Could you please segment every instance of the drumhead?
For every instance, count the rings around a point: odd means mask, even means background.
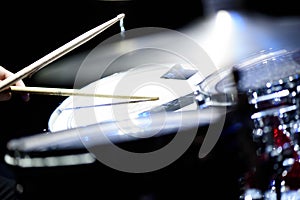
[[[154,110],[164,105],[163,109],[186,110],[196,110],[198,107],[193,98],[193,93],[195,89],[194,77],[198,75],[194,69],[187,65],[169,64],[163,64],[159,65],[150,65],[133,68],[127,71],[116,73],[98,80],[88,85],[81,89],[82,91],[93,92],[98,94],[132,96],[160,97],[154,101],[148,101],[133,103],[128,103],[129,99],[105,98],[91,97],[75,96],[71,96],[65,99],[54,111],[51,115],[48,122],[48,128],[50,132],[55,132],[68,129],[85,126],[102,122],[106,122],[118,120],[125,117],[131,118],[137,117],[141,114],[145,113],[145,111]],[[126,114],[122,116],[122,109],[126,109]],[[185,101],[178,98],[185,96]],[[174,76],[174,71],[178,74]],[[87,117],[86,113],[91,113]],[[187,103],[186,99],[190,99]],[[177,104],[181,104],[178,108]],[[178,99],[183,101],[178,102]]]

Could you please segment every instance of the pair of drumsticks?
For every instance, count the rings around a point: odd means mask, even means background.
[[[29,87],[11,86],[18,81],[25,78],[41,69],[47,65],[81,45],[93,38],[120,20],[120,24],[123,24],[123,20],[125,16],[123,13],[118,15],[114,18],[86,32],[72,40],[55,50],[48,54],[26,67],[14,74],[10,76],[6,79],[0,82],[0,93],[8,88],[12,91],[16,92],[20,92],[33,93],[47,95],[72,96],[72,95],[85,96],[97,97],[108,98],[135,99],[135,100],[140,99],[143,101],[147,100],[151,101],[160,99],[157,97],[135,96],[111,95],[86,93],[76,89],[49,88],[37,87]],[[125,31],[123,27],[121,27],[121,31]]]

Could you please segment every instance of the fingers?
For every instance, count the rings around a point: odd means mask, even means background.
[[[30,100],[30,96],[29,93],[22,93],[21,98],[22,96],[22,99],[26,102]],[[18,83],[17,81],[15,85],[18,86],[26,87],[26,86],[23,81],[18,81]]]
[[[7,78],[11,75],[14,74],[3,67],[1,65],[0,67],[0,80],[3,80]]]
[[[0,101],[6,101],[11,99],[11,92],[5,91],[4,91],[0,93]]]
[[[1,81],[7,78],[12,75],[13,75],[13,73],[1,66],[0,67],[0,81]],[[12,94],[11,93],[8,89],[9,89],[8,87],[7,90],[4,91],[0,93],[0,101],[5,101],[11,99]],[[30,98],[29,93],[24,93],[26,94],[22,94],[22,99],[27,102]],[[21,80],[18,81],[13,85],[25,87],[25,83]]]

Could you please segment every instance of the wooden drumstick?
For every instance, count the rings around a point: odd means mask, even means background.
[[[88,41],[114,24],[125,17],[124,13],[119,15],[112,19],[90,30],[79,36],[62,46],[41,58],[33,63],[12,75],[5,79],[0,82],[0,92],[6,89],[10,86],[14,84],[18,81],[30,75],[31,75],[45,66],[56,60],[62,56],[69,52]]]
[[[138,99],[143,100],[154,101],[159,99],[159,97],[138,96],[115,95],[102,94],[92,93],[88,93],[81,91],[77,89],[73,89],[55,88],[35,87],[12,86],[11,87],[10,85],[10,90],[16,92],[31,93],[45,95],[67,96],[82,96],[95,97],[108,98],[127,99],[133,99],[137,100]]]

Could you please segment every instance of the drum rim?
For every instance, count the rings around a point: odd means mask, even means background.
[[[236,103],[238,91],[238,86],[236,82],[234,82],[234,76],[233,74],[234,70],[239,71],[248,69],[258,64],[276,57],[276,58],[284,56],[289,56],[295,53],[299,53],[300,50],[289,51],[285,49],[275,50],[269,49],[267,50],[263,50],[259,52],[255,53],[251,56],[249,56],[241,61],[240,63],[222,68],[212,73],[202,80],[198,85],[198,89],[197,93],[205,95],[207,97],[213,97],[214,95],[218,95],[235,96],[230,99],[229,98],[230,102],[221,102],[225,105],[235,105]],[[229,81],[230,85],[223,87],[227,90],[220,90],[219,84],[223,81]]]

